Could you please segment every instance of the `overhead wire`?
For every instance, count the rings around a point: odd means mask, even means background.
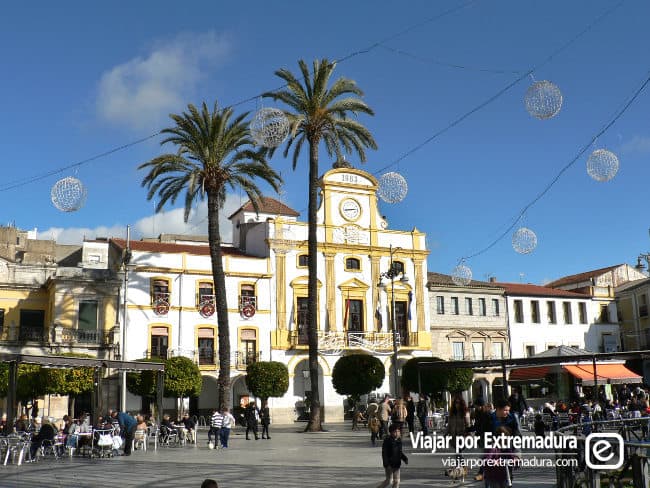
[[[147,136],[116,147],[106,151],[87,158],[58,168],[41,174],[22,178],[12,181],[0,186],[0,192],[6,191],[30,184],[61,173],[72,168],[78,168],[84,165],[112,154],[137,145],[160,135],[163,131],[161,130]],[[342,63],[357,56],[371,52],[375,49],[382,43],[398,38],[409,32],[475,4],[479,0],[470,0],[462,4],[446,10],[417,23],[409,26],[391,35],[360,50],[354,51],[339,59],[332,61],[333,64]],[[226,109],[235,107],[258,100],[263,95],[260,93],[233,103],[224,107]],[[289,85],[284,84],[270,91],[275,92],[281,90]]]

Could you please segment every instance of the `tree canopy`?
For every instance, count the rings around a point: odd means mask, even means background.
[[[402,386],[405,390],[429,394],[431,396],[438,397],[441,392],[446,390],[453,393],[466,390],[471,386],[473,375],[472,369],[466,368],[449,368],[443,369],[425,368],[420,370],[420,385],[418,385],[418,363],[422,362],[443,361],[439,358],[433,357],[419,357],[409,359],[404,365],[402,369]]]
[[[289,374],[286,365],[282,363],[273,361],[265,362],[261,361],[250,363],[247,367],[246,384],[250,392],[254,395],[264,400],[270,397],[281,397],[287,392],[289,385]]]
[[[366,354],[351,354],[353,355],[342,356],[335,364],[332,373],[332,382],[336,392],[341,395],[349,395],[353,400],[358,401],[360,396],[369,393],[382,385],[385,377],[385,368],[381,361],[376,357]]]

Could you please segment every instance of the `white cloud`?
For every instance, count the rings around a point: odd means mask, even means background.
[[[191,213],[187,223],[183,222],[183,215],[184,211],[181,207],[142,218],[131,225],[131,237],[135,239],[156,236],[162,233],[173,234],[198,235],[207,235],[207,206],[205,202],[201,202]],[[54,239],[60,244],[81,244],[84,239],[93,239],[99,237],[109,237],[126,238],[126,225],[115,224],[111,226],[100,226],[93,228],[66,228],[54,227],[37,232],[37,239]],[[238,196],[228,194],[224,208],[220,214],[220,228],[223,242],[232,242],[232,226],[228,218],[232,213],[244,203]]]
[[[627,153],[638,153],[645,154],[650,153],[650,137],[636,135],[630,140],[621,145],[621,151]]]
[[[159,43],[145,56],[134,58],[103,73],[99,82],[96,105],[99,117],[108,122],[138,129],[152,129],[158,127],[167,120],[169,114],[183,111],[190,100],[198,83],[220,62],[224,59],[229,50],[229,41],[213,32],[200,34],[181,34],[174,39]]]

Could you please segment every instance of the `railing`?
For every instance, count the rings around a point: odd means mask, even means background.
[[[98,344],[107,344],[105,337],[108,333],[96,331],[68,328],[62,328],[61,340],[62,342],[71,343]]]
[[[206,366],[211,365],[216,365],[216,354],[213,348],[199,348],[198,357],[198,364]]]
[[[251,353],[253,352],[240,351],[235,352],[236,364],[236,369],[241,370],[246,370],[247,366],[252,363],[260,361],[261,355],[259,352]]]
[[[45,340],[45,329],[42,327],[35,327],[19,326],[19,340],[24,341],[36,341],[41,342]]]
[[[177,349],[169,349],[168,352],[168,358],[175,357],[180,357],[178,356],[186,357],[194,361],[197,361],[196,355],[196,351],[187,349],[175,348]]]
[[[417,347],[419,344],[419,337],[417,332],[410,332],[405,335],[398,333],[393,337],[393,332],[342,332],[335,331],[331,332],[318,332],[319,350],[332,351],[339,351],[345,348],[356,349],[361,349],[376,353],[391,353],[393,350],[393,340],[395,340],[397,347]],[[308,345],[308,336],[306,332],[294,330],[290,332],[290,343],[291,347]]]
[[[239,299],[239,307],[240,309],[247,305],[251,305],[257,309],[256,298],[255,296],[240,296]]]
[[[166,349],[152,349],[150,350],[145,350],[143,354],[143,357],[149,359],[163,359],[161,360],[167,359],[168,355],[168,350]]]
[[[575,435],[578,441],[576,449],[556,449],[555,454],[556,458],[573,459],[577,458],[580,462],[573,466],[556,464],[556,486],[563,488],[599,488],[603,486],[628,486],[636,488],[647,488],[650,484],[648,453],[648,443],[642,440],[647,434],[648,417],[599,421],[594,421],[587,423],[572,424],[557,430],[556,434],[565,434]],[[622,453],[623,453],[622,467],[615,470],[592,469],[585,464],[585,456],[593,454],[586,452],[586,435],[591,433],[605,433],[601,438],[605,439],[614,453],[618,450],[619,440],[623,441]],[[627,483],[623,478],[631,474],[633,479]],[[610,456],[607,461],[614,460]],[[611,437],[617,435],[621,438]]]
[[[152,302],[154,305],[158,303],[164,303],[169,304],[170,302],[170,293],[166,292],[154,292],[152,295]]]

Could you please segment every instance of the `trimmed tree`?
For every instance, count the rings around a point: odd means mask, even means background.
[[[336,392],[341,395],[349,396],[355,404],[359,401],[360,396],[369,393],[382,385],[385,377],[385,370],[381,361],[377,358],[373,356],[365,354],[352,354],[340,358],[335,364],[332,373],[332,382]]]
[[[273,361],[265,362],[261,361],[250,363],[247,367],[247,374],[245,379],[248,390],[255,396],[261,398],[264,402],[270,397],[281,397],[287,392],[289,385],[289,374],[286,365],[282,363]]]
[[[33,405],[35,399],[48,393],[46,379],[43,373],[44,369],[41,366],[29,364],[18,364],[16,392],[17,399],[24,404],[30,401]],[[6,397],[8,393],[9,373],[9,367],[8,363],[0,363],[0,397]]]
[[[447,384],[447,390],[453,393],[459,393],[468,389],[471,387],[473,378],[473,371],[469,368],[457,368],[455,369],[447,370],[448,375]]]
[[[165,365],[165,389],[164,396],[168,397],[181,398],[200,395],[202,388],[202,379],[199,368],[193,361],[186,357],[178,356],[166,360]]]
[[[49,369],[44,370],[45,381],[47,393],[54,394],[68,395],[68,414],[72,415],[74,412],[75,401],[77,396],[92,391],[94,386],[94,368],[80,367],[79,368]],[[94,358],[90,355],[74,353],[65,353],[61,356],[84,358]]]

